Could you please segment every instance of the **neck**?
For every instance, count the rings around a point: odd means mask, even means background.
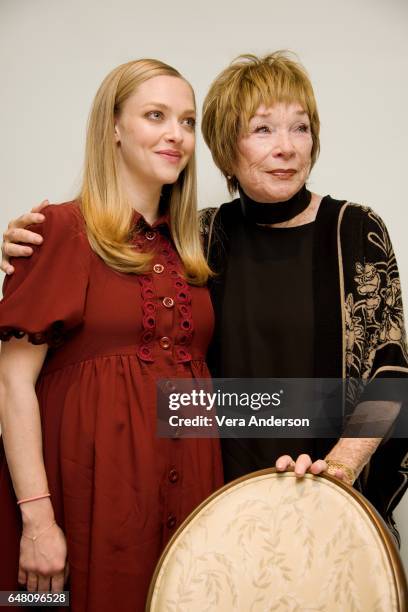
[[[312,193],[311,201],[308,207],[303,211],[294,217],[284,222],[280,223],[268,224],[268,227],[281,228],[286,228],[295,227],[307,224],[315,221],[322,200],[322,196]]]
[[[307,190],[305,184],[303,187],[287,201],[270,203],[260,203],[253,200],[240,188],[239,190],[242,209],[245,218],[254,223],[271,225],[286,222],[296,217],[308,207],[310,203],[312,194]]]
[[[162,185],[148,183],[142,180],[129,171],[126,167],[119,165],[119,180],[121,188],[126,198],[133,208],[144,217],[145,221],[151,225],[156,221],[159,216],[159,207]]]

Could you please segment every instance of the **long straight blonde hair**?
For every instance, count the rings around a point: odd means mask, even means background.
[[[114,137],[114,122],[125,102],[137,89],[142,83],[156,76],[164,75],[183,78],[177,70],[159,60],[151,59],[141,59],[122,64],[109,73],[102,83],[95,97],[89,117],[86,144],[83,182],[79,198],[81,210],[85,220],[88,239],[92,248],[104,261],[110,267],[120,272],[141,274],[149,271],[152,257],[149,253],[138,253],[130,242],[134,210],[123,192],[118,176],[117,146]],[[186,279],[193,284],[200,285],[205,283],[211,273],[202,251],[198,227],[195,156],[193,155],[175,183],[167,187],[171,231],[173,240],[184,266]]]

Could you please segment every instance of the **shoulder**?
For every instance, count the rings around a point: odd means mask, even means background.
[[[373,231],[379,231],[383,233],[387,232],[386,226],[381,216],[370,207],[366,205],[352,202],[347,202],[345,208],[343,217],[345,222],[349,224],[359,224],[364,228],[366,232]]]
[[[217,207],[210,207],[199,210],[199,219],[200,233],[204,236],[212,233],[213,227],[217,227],[218,231],[222,228],[227,227],[236,219],[240,216],[241,207],[239,198],[232,201],[224,203]]]
[[[43,261],[48,261],[51,257],[54,265],[57,261],[67,264],[77,262],[89,268],[91,250],[86,232],[85,223],[77,201],[58,204],[51,204],[42,210],[44,217],[44,222],[31,225],[28,229],[42,236],[43,240],[40,245],[32,245],[33,253],[29,259],[31,265],[37,264]]]
[[[240,202],[239,198],[219,205],[215,207],[208,207],[199,209],[198,213],[200,221],[205,220],[209,218],[213,218],[214,216],[218,216],[219,213],[223,214],[235,211],[238,208],[240,208]]]
[[[216,207],[206,207],[208,208],[200,209],[198,212],[199,225],[200,233],[203,235],[209,234],[210,228],[219,209]]]
[[[78,202],[76,201],[69,201],[71,202],[57,203],[48,205],[41,211],[45,218],[44,224],[48,222],[57,225],[63,225],[67,224],[71,226],[79,227],[83,226],[83,219]]]
[[[84,221],[77,201],[72,201],[59,204],[50,204],[41,211],[45,218],[43,222],[30,226],[29,229],[46,237],[54,237],[63,242],[74,239],[80,241],[85,237],[85,228]]]

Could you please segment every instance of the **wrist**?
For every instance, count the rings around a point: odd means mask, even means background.
[[[54,513],[50,499],[51,498],[44,498],[38,500],[27,502],[21,505],[20,508],[22,518],[23,526],[29,526],[36,529],[42,527],[45,523],[49,523],[54,520]]]
[[[337,471],[341,470],[344,475],[344,479],[348,484],[353,485],[358,475],[356,471],[352,466],[345,462],[338,459],[335,459],[331,456],[326,456],[325,460],[328,466],[327,473],[332,475],[336,475]]]
[[[344,465],[355,472],[357,471],[357,467],[351,457],[345,457],[341,455],[335,453],[333,454],[329,453],[325,458],[325,462],[330,461],[343,464]]]

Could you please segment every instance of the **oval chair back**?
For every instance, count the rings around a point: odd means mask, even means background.
[[[351,487],[325,475],[316,477],[309,474],[299,480],[293,472],[277,473],[273,468],[253,473],[223,487],[200,505],[179,528],[161,556],[150,586],[146,611],[151,612],[293,612],[297,611],[346,612],[406,612],[408,608],[407,584],[401,560],[392,536],[382,519],[367,500]]]

